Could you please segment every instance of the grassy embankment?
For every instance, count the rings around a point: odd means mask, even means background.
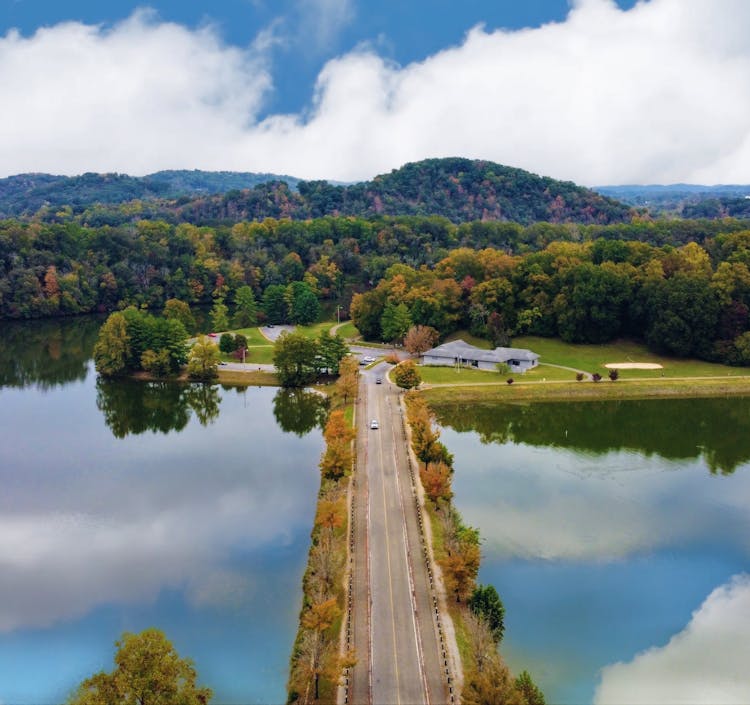
[[[333,408],[324,432],[326,447],[320,462],[321,480],[307,566],[303,579],[303,599],[298,630],[291,656],[288,695],[288,703],[336,703],[338,685],[343,668],[351,664],[349,654],[341,654],[341,634],[346,612],[346,589],[345,579],[348,555],[347,538],[350,532],[349,496],[351,491],[351,472],[354,461],[354,400],[344,404],[334,395],[332,399]]]
[[[630,398],[743,395],[750,394],[750,370],[691,359],[672,358],[655,354],[642,345],[629,341],[618,341],[603,345],[573,345],[558,340],[535,337],[521,337],[513,340],[514,347],[528,348],[540,354],[540,366],[524,374],[517,375],[467,369],[457,370],[451,367],[423,367],[420,371],[424,382],[432,387],[424,391],[430,400],[437,403],[481,400],[494,401],[507,401],[543,399],[567,399]],[[619,370],[619,379],[615,382],[609,381],[607,363],[642,362],[662,365],[661,370]],[[597,383],[586,380],[577,383],[574,371],[558,368],[554,364],[590,373],[599,373],[603,380]],[[454,335],[474,344],[480,342],[488,349],[489,342],[473,339],[462,332]],[[515,382],[509,386],[505,380],[512,376]]]

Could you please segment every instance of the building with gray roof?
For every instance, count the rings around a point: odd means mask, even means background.
[[[522,373],[538,365],[539,355],[526,349],[498,347],[493,350],[484,350],[471,345],[461,340],[455,340],[441,345],[425,352],[423,358],[423,365],[436,365],[470,367],[485,370],[496,370],[499,362],[507,365],[512,372]]]

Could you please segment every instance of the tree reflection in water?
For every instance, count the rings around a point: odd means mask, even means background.
[[[187,424],[193,412],[201,425],[208,425],[218,418],[221,399],[218,387],[199,384],[184,384],[169,382],[143,382],[128,380],[107,380],[100,377],[97,381],[97,407],[103,413],[106,423],[116,438],[123,438],[132,434],[140,434],[148,431],[166,433],[182,430]]]

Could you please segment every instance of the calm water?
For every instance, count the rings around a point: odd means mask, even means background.
[[[124,630],[137,631],[151,625],[163,629],[183,655],[193,657],[202,681],[214,689],[216,703],[284,702],[288,664],[301,598],[301,585],[319,480],[317,462],[323,443],[316,426],[324,413],[317,395],[284,394],[273,388],[230,389],[124,383],[97,383],[89,358],[99,322],[85,318],[70,322],[0,325],[0,703],[48,703],[61,702],[83,677],[112,666],[113,643]]]
[[[480,580],[496,585],[506,606],[506,636],[501,648],[514,672],[526,667],[546,692],[548,703],[750,702],[750,576],[750,398],[529,405],[438,409],[444,441],[455,456],[454,501],[468,523],[480,529],[484,542]]]

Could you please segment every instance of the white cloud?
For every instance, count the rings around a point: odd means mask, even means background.
[[[667,645],[650,649],[638,655],[629,663],[617,663],[603,669],[601,682],[595,694],[594,702],[598,705],[650,705],[654,703],[687,704],[714,703],[718,705],[743,704],[750,702],[750,681],[747,669],[747,656],[750,651],[750,633],[746,627],[750,622],[750,576],[744,574],[735,577],[728,583],[714,590],[693,616],[686,628],[671,639]]]
[[[87,170],[117,170],[139,173],[170,167],[272,171],[310,178],[363,179],[415,159],[452,155],[484,158],[583,183],[698,181],[707,182],[750,181],[750,11],[747,0],[649,0],[623,12],[610,0],[578,0],[564,22],[516,31],[473,29],[462,44],[405,67],[393,65],[371,50],[359,49],[329,61],[320,74],[312,105],[300,115],[274,115],[258,123],[257,114],[271,80],[257,49],[269,46],[263,37],[247,52],[224,45],[210,29],[193,31],[139,14],[111,30],[74,24],[57,25],[24,39],[12,33],[0,41],[0,97],[6,109],[0,117],[0,145],[4,174],[32,170],[75,173]],[[312,34],[323,45],[352,18],[350,0],[300,0],[299,11],[310,13]]]

